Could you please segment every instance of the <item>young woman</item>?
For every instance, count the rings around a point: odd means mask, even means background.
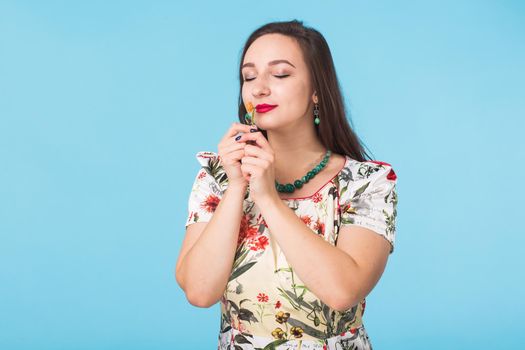
[[[371,344],[362,321],[366,297],[380,279],[394,245],[397,212],[396,175],[391,165],[385,162],[370,160],[348,123],[329,47],[320,32],[295,21],[268,23],[256,30],[248,39],[243,50],[240,67],[239,123],[233,123],[218,145],[218,154],[210,151],[198,152],[196,156],[201,165],[190,194],[186,234],[176,268],[176,278],[191,304],[201,307],[209,307],[220,301],[221,319],[218,349],[371,349]],[[256,106],[255,112],[249,113],[251,105]]]

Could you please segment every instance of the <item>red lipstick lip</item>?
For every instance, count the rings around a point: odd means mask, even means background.
[[[256,111],[259,113],[263,113],[268,111],[276,107],[277,107],[277,105],[259,104],[256,107]]]

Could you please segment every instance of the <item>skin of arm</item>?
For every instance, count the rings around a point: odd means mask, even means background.
[[[195,306],[204,307],[209,307],[218,302],[226,287],[230,276],[236,249],[241,219],[243,212],[243,201],[246,191],[246,186],[240,185],[230,185],[225,191],[212,217],[196,241],[187,252],[181,252],[180,262],[176,269],[176,277],[179,284],[184,291],[189,302]]]
[[[316,234],[277,196],[272,196],[257,203],[273,238],[279,245],[291,266],[310,291],[331,308],[338,311],[344,311],[359,303],[374,287],[384,271],[390,248],[389,243],[375,232],[366,228],[357,226],[344,226],[340,228],[338,241],[335,247]]]

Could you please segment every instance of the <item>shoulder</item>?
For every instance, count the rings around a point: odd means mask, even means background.
[[[340,174],[340,181],[346,182],[364,180],[371,180],[375,178],[383,177],[388,180],[393,181],[397,181],[397,176],[394,170],[393,165],[385,161],[373,160],[358,161],[346,155],[346,162]]]
[[[339,173],[338,178],[340,195],[342,200],[346,200],[358,198],[362,195],[368,195],[372,193],[388,192],[395,191],[397,176],[391,164],[385,161],[373,160],[358,161],[346,155],[347,160],[343,170]]]

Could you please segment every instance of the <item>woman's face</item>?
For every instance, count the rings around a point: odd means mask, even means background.
[[[255,40],[248,49],[245,55],[242,67],[243,84],[242,89],[242,96],[245,107],[250,101],[255,108],[258,104],[278,105],[271,110],[264,113],[255,111],[255,121],[258,127],[264,130],[278,129],[284,126],[292,126],[305,116],[311,116],[311,105],[313,92],[311,88],[310,75],[303,58],[301,50],[295,40],[287,36],[279,34],[266,34]]]

